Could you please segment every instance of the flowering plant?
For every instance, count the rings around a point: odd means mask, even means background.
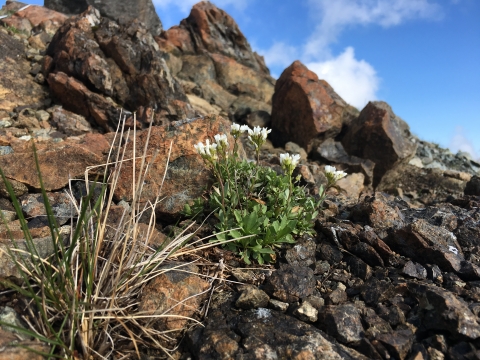
[[[224,133],[215,135],[213,145],[207,139],[205,144],[199,143],[194,146],[213,173],[217,181],[212,187],[206,203],[199,199],[192,205],[186,205],[184,213],[189,216],[202,216],[207,213],[213,212],[217,221],[215,225],[217,232],[215,237],[219,240],[233,240],[223,245],[229,249],[238,253],[248,265],[252,258],[261,264],[275,260],[274,249],[285,243],[295,243],[294,236],[305,234],[313,234],[313,224],[324,197],[324,190],[318,200],[308,195],[304,187],[298,186],[299,178],[292,179],[294,169],[300,162],[300,155],[280,154],[280,163],[284,174],[279,174],[271,168],[260,166],[259,161],[260,149],[271,130],[258,127],[251,129],[245,125],[232,124],[231,134],[235,141],[232,154],[230,151],[227,137]],[[238,154],[238,140],[243,132],[248,132],[248,139],[254,145],[256,153],[256,162],[240,160]],[[327,184],[327,188],[335,183],[332,178],[333,183]]]

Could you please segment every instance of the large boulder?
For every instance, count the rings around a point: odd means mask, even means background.
[[[135,1],[121,0],[44,0],[45,7],[67,14],[79,14],[87,10],[89,5],[95,6],[100,11],[101,15],[112,20],[129,21],[136,19],[144,23],[146,27],[154,35],[158,35],[162,30],[162,24],[156,12],[152,0],[139,0]]]
[[[162,33],[156,40],[161,49],[168,53],[166,60],[174,75],[178,77],[186,92],[202,98],[221,111],[229,114],[232,119],[236,113],[235,121],[243,121],[248,114],[258,110],[271,111],[271,98],[273,94],[275,80],[270,75],[263,58],[253,51],[247,40],[232,17],[208,1],[203,1],[194,5],[189,16],[181,22],[179,26],[175,26]],[[236,101],[238,97],[245,97],[250,100]],[[202,108],[195,108],[201,112]]]
[[[351,122],[342,141],[345,150],[350,154],[358,157],[372,160],[375,164],[373,185],[377,186],[384,174],[398,164],[403,160],[407,160],[414,156],[416,149],[416,144],[411,141],[408,124],[394,114],[390,106],[384,102],[369,102],[356,119]]]
[[[272,101],[272,140],[275,146],[282,146],[289,141],[293,141],[309,151],[313,139],[324,139],[334,137],[339,134],[342,129],[343,124],[354,116],[355,110],[346,104],[327,82],[323,80],[319,80],[318,76],[299,61],[295,61],[284,71],[276,83],[274,95]]]
[[[155,110],[154,123],[159,124],[167,120],[173,120],[193,116],[193,111],[182,88],[171,74],[153,37],[138,20],[121,25],[102,17],[96,8],[89,7],[87,11],[76,17],[70,18],[57,32],[48,48],[44,64],[44,70],[53,93],[66,108],[91,119],[107,131],[116,125],[122,107],[133,112],[139,108]],[[145,116],[141,123],[150,122],[151,118]]]

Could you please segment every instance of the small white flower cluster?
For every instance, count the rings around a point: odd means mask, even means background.
[[[259,149],[263,144],[267,138],[268,134],[273,130],[265,128],[260,128],[259,126],[255,126],[253,130],[249,128],[248,127],[248,131],[249,135],[248,138],[256,148],[257,149]]]
[[[336,167],[328,165],[326,165],[325,168],[325,174],[329,182],[333,184],[339,180],[347,175],[347,173],[343,171],[339,170],[337,172]]]
[[[218,152],[222,155],[226,157],[228,157],[228,152],[229,146],[227,136],[226,134],[218,134],[214,136],[215,141],[218,148]]]
[[[300,155],[296,154],[295,155],[291,155],[287,153],[282,153],[284,154],[280,154],[280,163],[282,167],[283,170],[290,175],[294,172],[293,171],[298,164],[300,160]]]
[[[217,152],[217,148],[218,144],[216,143],[210,144],[210,143],[209,139],[206,139],[206,145],[205,145],[201,142],[198,143],[194,145],[195,150],[196,149],[197,153],[201,155],[204,159],[211,161],[216,161],[218,158]]]
[[[248,131],[249,129],[248,125],[241,125],[234,123],[231,126],[231,135],[236,139],[244,132]]]

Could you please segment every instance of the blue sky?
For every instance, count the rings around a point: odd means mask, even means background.
[[[345,100],[360,109],[370,100],[382,100],[388,102],[396,113],[410,125],[412,132],[424,140],[435,142],[455,152],[460,149],[471,153],[475,158],[480,159],[480,0],[248,0],[218,0],[212,2],[230,14],[236,21],[255,51],[264,56],[273,76],[278,77],[285,68],[295,60],[299,59],[322,78],[328,81]],[[196,0],[153,0],[165,29],[177,24],[188,15]],[[43,0],[31,0],[30,3],[43,4]]]

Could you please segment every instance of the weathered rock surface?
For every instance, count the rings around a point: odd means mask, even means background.
[[[272,101],[272,139],[275,146],[282,146],[289,141],[293,141],[309,151],[311,146],[311,141],[316,138],[322,139],[332,138],[339,134],[344,123],[349,122],[355,114],[354,109],[344,102],[340,97],[326,81],[322,80],[299,61],[294,61],[282,74],[275,85],[275,91]]]
[[[52,92],[65,108],[83,116],[89,120],[93,119],[96,124],[106,130],[112,129],[118,123],[122,106],[131,112],[141,108],[156,110],[153,120],[155,124],[160,124],[164,121],[192,117],[193,113],[186,96],[178,82],[172,76],[152,35],[137,20],[120,25],[100,16],[97,10],[91,7],[87,11],[76,17],[70,18],[57,32],[49,45],[44,63],[44,73],[48,80]],[[151,122],[152,118],[140,119],[140,124]]]
[[[215,134],[230,134],[230,122],[220,117],[213,116],[198,119],[187,123],[181,123],[152,128],[149,140],[148,137],[148,130],[137,132],[136,149],[143,149],[148,138],[149,143],[146,160],[152,162],[145,177],[141,198],[137,200],[144,203],[149,201],[155,203],[157,197],[164,198],[157,204],[156,211],[159,215],[177,217],[183,209],[185,204],[201,196],[211,180],[211,173],[205,165],[203,160],[197,153],[193,146],[199,142],[205,143],[206,138],[212,139]],[[115,191],[116,198],[132,202],[132,173],[133,165],[130,161],[123,164],[120,178]],[[131,140],[127,145],[125,156],[129,158],[133,158],[133,144]],[[136,161],[137,175],[140,170],[141,161]],[[166,161],[171,145],[171,150],[168,167]],[[233,145],[233,138],[229,136],[229,143]],[[165,174],[165,182],[161,182]]]
[[[409,127],[404,121],[395,115],[389,105],[383,102],[370,102],[361,112],[359,116],[350,123],[345,135],[341,141],[346,151],[351,155],[370,160],[375,163],[373,185],[377,186],[385,173],[403,160],[408,160],[415,154],[416,146],[409,138]]]
[[[90,5],[95,7],[100,11],[101,15],[115,21],[128,22],[132,20],[137,19],[145,24],[146,28],[154,35],[158,35],[162,30],[162,24],[155,10],[152,0],[139,0],[134,2],[126,0],[100,0],[102,1],[94,0],[45,0],[44,5],[45,7],[67,14],[79,14],[85,11]]]
[[[194,5],[189,16],[181,22],[179,26],[174,26],[161,34],[156,39],[160,48],[167,53],[166,60],[173,74],[179,78],[187,94],[192,94],[204,99],[210,104],[219,108],[231,117],[235,117],[237,122],[244,121],[247,115],[258,110],[271,112],[271,99],[274,89],[274,80],[270,75],[263,58],[253,51],[235,21],[226,13],[211,3],[207,1]]]

